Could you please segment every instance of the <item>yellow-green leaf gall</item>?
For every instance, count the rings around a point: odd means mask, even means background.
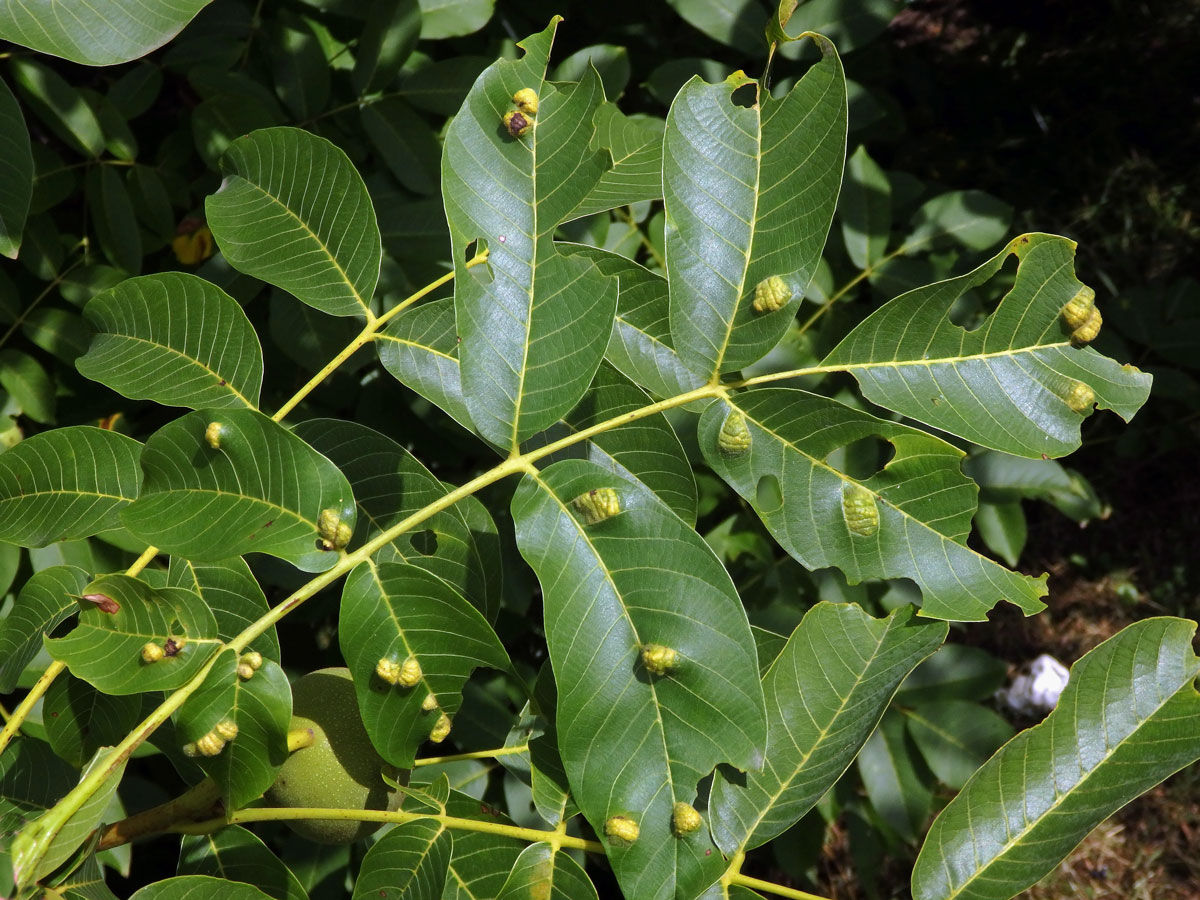
[[[750,450],[752,443],[752,436],[746,424],[745,417],[740,411],[732,410],[727,415],[718,434],[718,447],[722,455],[729,457],[740,457]]]
[[[1062,311],[1063,320],[1070,329],[1078,329],[1086,323],[1094,307],[1095,293],[1093,289],[1083,284],[1080,289],[1064,307]]]
[[[220,722],[214,727],[213,732],[225,741],[231,741],[235,739],[239,731],[237,724],[231,720],[225,719]]]
[[[1077,347],[1081,347],[1089,343],[1097,337],[1101,329],[1103,321],[1100,311],[1093,306],[1087,319],[1071,333],[1070,339],[1072,344]]]
[[[224,431],[224,424],[214,421],[207,426],[204,437],[207,444],[213,449],[220,449],[221,438]]]
[[[429,739],[432,743],[442,743],[449,735],[452,728],[452,723],[449,717],[442,711],[430,734]]]
[[[511,136],[515,138],[523,136],[529,131],[532,126],[532,120],[528,118],[520,111],[509,111],[503,117],[503,124]]]
[[[1063,398],[1070,409],[1077,413],[1082,413],[1090,410],[1096,399],[1094,390],[1085,383],[1078,381],[1073,381],[1066,391]]]
[[[679,659],[679,654],[675,649],[661,644],[649,643],[642,646],[641,655],[643,664],[647,670],[656,675],[666,675],[677,667]]]
[[[880,518],[874,495],[869,489],[856,484],[848,484],[843,488],[842,503],[844,521],[852,534],[865,537],[873,536],[878,530]]]
[[[614,815],[607,819],[604,827],[605,835],[615,841],[630,844],[638,839],[640,832],[639,824],[633,819],[624,815]]]
[[[426,712],[430,712],[438,708],[438,703],[436,695],[430,692],[424,699],[422,703],[422,710]]]
[[[319,513],[317,524],[321,547],[326,550],[332,551],[344,549],[349,543],[353,534],[352,528],[346,523],[342,521],[341,512],[333,508],[326,508]]]
[[[141,648],[141,658],[144,663],[150,664],[162,660],[165,656],[164,648],[156,643],[148,642]]]
[[[754,312],[761,313],[773,312],[783,308],[791,299],[793,295],[792,290],[781,276],[775,275],[761,281],[756,285],[753,303]]]
[[[701,815],[694,807],[687,803],[678,802],[673,805],[672,830],[679,838],[697,832],[703,823]]]
[[[539,100],[538,95],[532,88],[522,88],[515,93],[512,98],[513,103],[517,106],[518,110],[527,117],[531,117],[536,116],[539,106]]]
[[[571,504],[587,526],[595,525],[620,513],[621,509],[619,494],[612,488],[600,488],[588,491],[571,500]]]

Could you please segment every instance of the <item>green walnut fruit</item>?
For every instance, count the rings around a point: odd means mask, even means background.
[[[265,797],[272,806],[386,810],[396,810],[403,796],[387,786],[381,772],[402,783],[407,780],[407,773],[388,765],[373,747],[360,717],[350,671],[345,668],[328,668],[309,673],[293,684],[293,716],[290,728],[294,730],[311,728],[314,736],[314,744],[291,753]],[[362,839],[377,830],[383,823],[334,820],[294,820],[287,823],[298,834],[313,841],[329,844],[342,844]]]

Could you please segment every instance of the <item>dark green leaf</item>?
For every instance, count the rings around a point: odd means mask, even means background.
[[[262,355],[257,336],[238,302],[210,283],[187,273],[163,273],[130,279],[90,300],[84,312],[96,331],[87,354],[77,361],[77,368],[86,377],[102,383],[128,397],[193,408],[257,407],[262,377]]]
[[[571,220],[633,203],[662,198],[663,122],[657,119],[626,117],[613,103],[604,103],[597,109],[594,119],[596,131],[592,144],[608,151],[612,158],[612,165],[566,219]]]
[[[267,612],[269,605],[263,591],[245,561],[238,557],[212,563],[202,563],[172,556],[167,576],[167,585],[184,588],[200,596],[212,611],[217,623],[217,636],[224,641],[230,641]],[[248,647],[277,662],[280,658],[279,645],[275,629],[271,627]]]
[[[957,790],[962,788],[974,772],[1003,744],[1014,735],[1013,727],[995,712],[976,703],[962,700],[932,702],[903,710],[909,731],[931,772],[946,785]]]
[[[11,396],[23,413],[35,421],[42,423],[54,423],[56,414],[56,397],[54,384],[41,364],[30,355],[15,350],[5,349],[0,351],[0,384]]]
[[[103,746],[116,746],[141,719],[142,700],[137,696],[113,696],[101,693],[88,683],[77,678],[68,676],[57,678],[47,690],[43,701],[42,716],[48,739],[56,754],[79,769]]]
[[[520,855],[497,897],[497,900],[593,900],[598,897],[596,889],[580,865],[566,853],[556,851],[549,843],[535,843],[526,848]]]
[[[508,656],[484,617],[446,583],[417,566],[367,562],[356,568],[347,579],[340,608],[339,643],[354,678],[360,711],[373,743],[387,761],[400,767],[411,768],[416,750],[439,721],[439,713],[453,718],[461,703],[461,688],[476,666],[509,669]],[[415,685],[390,684],[377,675],[377,666],[382,660],[401,665],[414,658],[419,666]],[[437,705],[430,706],[431,694]]]
[[[473,431],[473,425],[463,397],[458,354],[458,342],[453,298],[447,298],[420,305],[397,316],[379,334],[376,341],[381,362],[394,377],[445,411],[465,428]]]
[[[298,18],[284,15],[279,18],[278,25],[270,45],[271,70],[278,96],[297,119],[306,119],[314,117],[324,110],[328,104],[330,92],[330,68],[317,38],[307,24]]]
[[[352,900],[393,896],[409,900],[438,900],[442,897],[454,842],[451,832],[442,825],[431,820],[419,819],[396,826],[373,845],[364,858],[354,888]]]
[[[761,0],[668,0],[671,6],[690,24],[710,37],[737,50],[741,53],[756,56],[764,55],[767,47],[763,32],[767,22],[767,12]]]
[[[179,588],[153,589],[142,581],[123,575],[104,575],[84,587],[84,595],[103,595],[120,605],[115,612],[106,611],[99,603],[83,599],[77,600],[81,611],[75,628],[64,637],[44,640],[49,653],[67,665],[73,674],[108,694],[130,694],[158,690],[172,690],[185,684],[204,665],[220,645],[213,616],[199,596]],[[164,648],[172,638],[179,649],[153,663],[143,660],[143,645],[152,642]]]
[[[146,886],[130,895],[130,900],[269,900],[268,895],[256,887],[244,883],[203,875],[187,875],[165,879]]]
[[[400,183],[409,190],[422,195],[436,194],[440,188],[439,164],[441,148],[430,126],[400,97],[386,97],[378,102],[362,107],[361,114],[363,127],[380,157]]]
[[[0,693],[5,694],[13,690],[22,671],[42,647],[43,636],[48,634],[61,622],[78,609],[76,600],[90,579],[90,575],[82,569],[69,566],[56,566],[36,572],[26,581],[8,614],[0,623]]]
[[[859,773],[874,809],[885,822],[907,841],[914,841],[923,828],[932,808],[932,793],[917,768],[918,753],[906,731],[903,717],[897,711],[888,711],[863,748],[857,760]]]
[[[318,520],[323,514],[353,529],[356,514],[353,495],[346,479],[331,462],[283,427],[255,410],[194,411],[170,423],[151,435],[143,451],[141,463],[146,475],[141,496],[122,515],[122,521],[135,535],[167,552],[200,561],[217,561],[255,551],[285,558],[304,571],[323,572],[336,562],[337,554],[320,547]]]
[[[28,58],[15,58],[10,63],[13,77],[25,98],[39,118],[60,138],[77,151],[88,157],[98,157],[104,148],[103,131],[96,115],[80,93],[53,70],[39,62]],[[4,19],[11,14],[11,7],[0,11],[0,32],[10,39],[19,41],[18,33],[3,27]]]
[[[863,145],[847,160],[846,177],[841,195],[839,209],[841,216],[843,237],[848,255],[852,263],[862,270],[874,266],[883,258],[890,235],[891,219],[891,189],[887,176],[868,154]]]
[[[208,875],[255,886],[274,900],[308,900],[306,893],[296,877],[255,834],[239,826],[227,826],[211,834],[184,835],[177,870],[177,875]]]
[[[142,478],[137,459],[142,445],[126,436],[86,425],[61,428],[28,438],[0,456],[0,539],[23,546],[41,547],[59,541],[86,537],[120,526],[119,511],[137,498]]]
[[[492,18],[495,0],[420,0],[420,5],[422,17],[421,38],[426,40],[456,37],[472,33],[483,27]]]
[[[599,73],[606,98],[613,102],[620,97],[629,81],[631,69],[627,51],[624,47],[611,44],[598,44],[583,48],[565,59],[556,66],[552,80],[557,81],[576,82],[582,80],[589,66],[594,67]]]
[[[289,291],[305,303],[333,315],[365,315],[378,280],[381,255],[379,233],[369,195],[358,174],[344,153],[326,140],[295,128],[270,128],[250,134],[233,142],[222,159],[223,182],[220,190],[206,199],[207,220],[220,247],[229,263],[241,271]]]
[[[6,84],[0,79],[0,174],[0,254],[13,259],[17,257],[31,197],[33,181],[33,161],[28,132],[19,105]]]
[[[353,85],[359,95],[387,88],[395,79],[401,67],[411,54],[422,31],[422,17],[421,8],[417,0],[383,0],[369,5],[364,22],[364,28],[358,44],[352,76]]]

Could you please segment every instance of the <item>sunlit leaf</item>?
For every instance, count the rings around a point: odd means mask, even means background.
[[[826,358],[822,364],[844,367],[857,378],[864,395],[871,401],[978,444],[1029,458],[1059,457],[1079,447],[1081,422],[1091,413],[1093,405],[1113,410],[1128,421],[1148,397],[1151,378],[1129,365],[1123,366],[1091,349],[1071,346],[1071,329],[1062,319],[1063,308],[1083,287],[1073,274],[1074,243],[1063,237],[1031,233],[1014,239],[1004,250],[972,272],[899,296],[863,321]],[[984,284],[996,274],[1011,254],[1020,261],[1013,287],[990,316],[971,332],[950,320],[951,307],[966,291]]]
[[[207,875],[253,885],[275,900],[308,900],[306,893],[296,877],[254,833],[239,826],[226,826],[213,833],[198,835],[184,835],[177,870],[177,875]]]
[[[567,854],[556,850],[547,843],[535,843],[526,848],[520,855],[496,900],[531,900],[538,897],[544,900],[589,900],[598,896],[594,886],[580,865]]]
[[[304,302],[329,314],[344,316],[365,314],[377,284],[381,257],[380,237],[372,204],[362,180],[344,153],[330,142],[300,129],[278,127],[259,130],[232,142],[222,159],[223,181],[220,190],[206,199],[207,221],[227,261],[240,271],[285,289]]]
[[[96,331],[88,352],[75,363],[85,377],[102,383],[128,397],[193,408],[256,407],[262,379],[262,353],[256,333],[238,303],[213,284],[187,273],[163,273],[130,279],[90,300],[84,312]]]
[[[167,580],[168,586],[184,588],[201,597],[214,615],[217,625],[217,636],[224,641],[230,641],[267,612],[269,607],[266,597],[249,567],[241,558],[237,557],[213,563],[197,562],[178,557],[171,557]],[[278,662],[280,658],[278,637],[273,626],[256,638],[247,649],[255,650]]]
[[[441,824],[427,819],[419,819],[396,826],[373,845],[364,858],[354,886],[353,900],[393,895],[409,900],[441,900],[454,843],[451,832]]]
[[[912,578],[921,589],[923,614],[959,621],[983,620],[994,604],[1006,599],[1030,615],[1044,607],[1039,598],[1046,594],[1045,579],[1016,574],[966,546],[976,506],[977,486],[960,471],[964,453],[932,435],[846,407],[827,398],[792,389],[758,388],[709,405],[700,422],[698,440],[709,464],[753,506],[782,547],[810,570],[836,565],[852,584],[869,577]],[[830,455],[865,439],[883,439],[895,453],[888,463],[869,477],[855,477],[837,470],[829,460]],[[736,446],[722,440],[739,423],[744,430],[744,440]]]
[[[319,521],[323,513],[353,530],[355,515],[354,495],[343,474],[327,459],[283,427],[254,410],[231,410],[191,412],[158,430],[148,440],[140,460],[146,475],[141,496],[122,515],[125,526],[139,537],[169,553],[201,561],[217,561],[256,550],[283,558],[305,571],[322,571],[335,564],[337,555],[321,547]]]
[[[666,260],[670,281],[670,321],[675,349],[688,367],[707,378],[740,368],[762,357],[783,335],[817,268],[835,209],[845,155],[847,108],[844,74],[835,49],[825,38],[813,36],[823,56],[780,101],[761,92],[753,108],[736,104],[732,95],[760,90],[754,81],[740,72],[715,85],[694,78],[681,89],[668,114],[663,170],[666,217]],[[763,290],[771,285],[771,301],[764,303]]]
[[[108,596],[120,606],[114,613],[93,602],[78,600],[81,610],[76,627],[65,636],[44,641],[52,656],[66,664],[73,674],[109,694],[125,694],[178,688],[189,680],[217,650],[216,624],[211,612],[198,596],[180,588],[155,589],[141,581],[125,575],[104,575],[84,587],[85,594]],[[177,649],[152,663],[143,659],[142,650],[146,643],[155,643],[166,650],[170,639]]]
[[[1200,756],[1200,699],[1194,686],[1200,664],[1191,647],[1196,622],[1166,617],[1135,622],[1091,651],[1073,666],[1070,681],[1048,719],[1015,737],[981,768],[935,821],[926,838],[912,875],[913,896],[919,900],[959,897],[981,900],[1007,900],[1049,873],[1096,825],[1134,798]]]
[[[59,541],[85,537],[120,526],[119,512],[138,496],[142,475],[137,463],[141,444],[121,434],[88,426],[68,426],[28,438],[0,456],[0,539],[24,546],[39,547]]]

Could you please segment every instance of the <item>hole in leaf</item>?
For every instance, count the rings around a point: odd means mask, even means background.
[[[996,310],[1004,296],[1011,290],[1015,282],[1019,261],[1015,254],[1010,254],[1005,260],[999,272],[985,283],[971,288],[955,301],[949,312],[949,318],[951,322],[969,332],[978,330]]]
[[[826,457],[825,462],[837,471],[857,481],[862,481],[868,479],[883,469],[895,455],[895,449],[891,443],[880,437],[872,435],[855,441],[833,451]]]
[[[751,81],[739,87],[732,92],[730,98],[732,103],[736,106],[747,108],[753,108],[757,105],[758,99],[758,86],[756,82]]]
[[[755,506],[762,513],[773,513],[782,507],[783,501],[781,486],[777,476],[768,474],[761,477],[756,486]]]
[[[433,556],[437,551],[438,543],[436,533],[427,529],[413,534],[411,538],[411,544],[414,550],[425,556]]]
[[[474,280],[481,284],[490,284],[494,277],[491,268],[490,262],[485,262],[471,267],[468,271]],[[489,250],[488,241],[484,238],[477,238],[466,246],[464,254],[464,262],[469,262],[479,254]]]

